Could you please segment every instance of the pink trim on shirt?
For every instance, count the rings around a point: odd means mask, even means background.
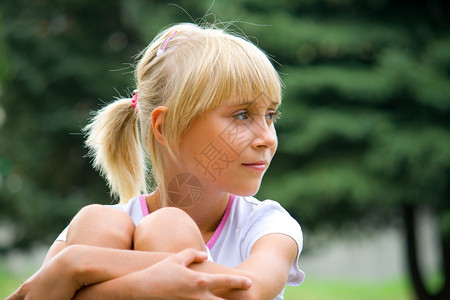
[[[146,196],[145,194],[140,196],[139,197],[140,202],[142,213],[143,213],[143,217],[147,216],[148,215],[149,215],[148,207],[146,201]]]
[[[206,245],[206,246],[210,249],[214,246],[220,235],[225,225],[231,210],[231,208],[235,199],[236,196],[234,195],[230,195],[229,201],[225,212],[219,225],[213,235],[210,239]]]

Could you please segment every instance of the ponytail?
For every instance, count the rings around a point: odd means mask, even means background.
[[[89,154],[93,159],[93,165],[107,181],[110,188],[111,196],[118,195],[121,203],[126,203],[131,198],[146,192],[146,168],[144,154],[138,136],[138,115],[132,104],[131,99],[119,99],[98,111],[89,124],[84,128],[87,138],[85,143],[89,150]]]

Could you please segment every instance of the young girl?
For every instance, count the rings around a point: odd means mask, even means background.
[[[261,202],[253,198],[277,148],[277,140],[274,125],[281,99],[281,83],[277,73],[264,53],[250,42],[217,29],[201,28],[192,24],[180,24],[171,27],[159,34],[143,53],[136,70],[137,90],[132,99],[120,99],[102,109],[87,127],[87,144],[94,158],[94,165],[106,178],[113,193],[119,195],[121,203],[113,206],[92,205],[82,209],[50,249],[42,268],[19,289],[10,299],[19,299],[26,295],[37,295],[48,288],[44,298],[95,298],[222,299],[282,299],[284,285],[299,285],[305,276],[297,265],[302,246],[302,233],[299,225],[277,202],[266,200]],[[149,156],[156,189],[147,195],[146,159],[142,147]]]

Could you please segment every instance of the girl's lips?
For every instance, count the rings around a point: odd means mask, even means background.
[[[266,169],[267,163],[266,161],[257,161],[259,162],[247,163],[243,163],[242,165],[246,167],[260,171],[264,171]]]

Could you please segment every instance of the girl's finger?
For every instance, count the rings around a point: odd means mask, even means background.
[[[204,261],[208,258],[206,252],[196,251],[198,250],[192,249],[186,249],[174,255],[173,254],[172,261],[173,261],[180,264],[185,266],[186,267],[193,263],[199,263]]]
[[[251,280],[244,276],[237,275],[219,274],[211,274],[207,277],[209,278],[208,286],[210,290],[219,289],[239,289],[246,290],[250,288],[252,284]]]
[[[204,299],[211,300],[226,300],[224,298],[218,297],[214,295],[211,295],[211,296]]]

